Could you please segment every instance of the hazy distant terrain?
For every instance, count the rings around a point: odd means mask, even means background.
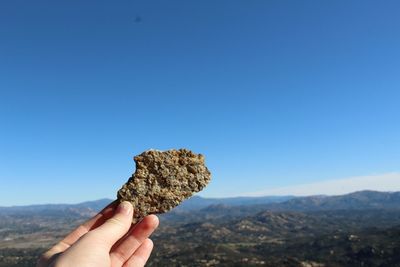
[[[211,199],[195,197],[171,212],[160,216],[161,222],[160,227],[152,237],[156,246],[148,266],[400,266],[400,192],[388,193],[369,191],[363,191],[341,196],[277,197]],[[106,199],[71,205],[40,205],[17,207],[0,207],[0,266],[33,266],[37,256],[46,248],[61,238],[73,228],[92,215],[112,200]]]

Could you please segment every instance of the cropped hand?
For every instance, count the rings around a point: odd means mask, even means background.
[[[42,255],[38,262],[37,267],[119,267],[135,267],[144,266],[148,259],[153,248],[153,243],[148,237],[157,227],[159,222],[157,216],[153,215],[149,215],[136,225],[131,225],[132,221],[133,210],[132,205],[128,202],[123,202],[116,207],[116,202],[113,202],[99,213],[88,221],[81,225],[69,234],[61,241]]]

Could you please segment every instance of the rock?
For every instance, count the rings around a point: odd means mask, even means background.
[[[196,154],[189,150],[185,149],[173,150],[166,151],[150,150],[146,151],[139,155],[134,157],[136,165],[136,171],[122,187],[117,194],[119,201],[129,201],[134,207],[133,223],[137,222],[146,215],[153,214],[163,213],[170,210],[178,205],[183,201],[204,188],[210,180],[211,176],[210,172],[204,164],[204,156],[200,154]]]

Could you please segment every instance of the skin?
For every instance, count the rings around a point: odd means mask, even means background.
[[[92,218],[77,228],[69,234],[61,241],[42,255],[38,262],[37,267],[110,267],[140,267],[144,266],[148,259],[153,248],[153,244],[149,237],[157,227],[159,223],[157,216],[153,215],[146,216],[143,220],[135,225],[132,225],[133,206],[128,202],[123,202],[117,206],[117,202],[113,202]]]

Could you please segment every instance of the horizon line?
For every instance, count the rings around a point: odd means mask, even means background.
[[[400,192],[400,190],[377,190],[363,189],[359,190],[350,192],[342,194],[322,194],[300,195],[293,195],[289,194],[283,195],[267,195],[253,196],[245,195],[225,197],[205,197],[197,195],[194,195],[184,201],[194,197],[199,197],[205,199],[217,199],[219,200],[233,198],[252,198],[275,197],[292,197],[296,198],[309,197],[324,196],[328,197],[335,196],[342,196],[356,193],[361,192],[368,192],[389,193],[393,193]],[[51,203],[37,203],[29,204],[13,205],[5,206],[1,205],[0,208],[14,208],[18,207],[39,206],[44,206],[49,205],[53,206],[58,205],[77,205],[82,204],[88,202],[95,202],[103,200],[110,200],[110,203],[116,199],[109,198],[105,197],[101,198],[92,200],[88,200],[77,202],[65,203],[67,202]]]

